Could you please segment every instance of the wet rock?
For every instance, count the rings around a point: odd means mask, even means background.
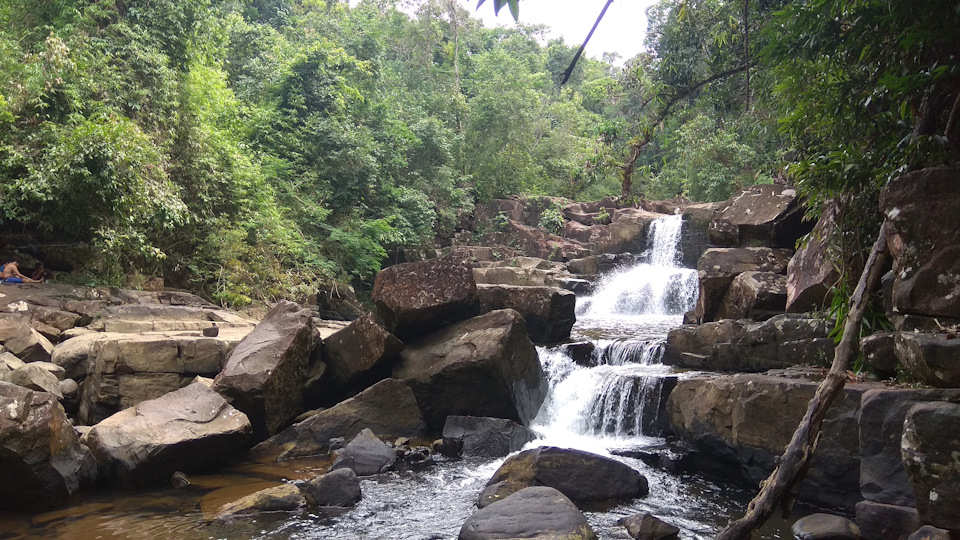
[[[908,540],[953,540],[955,537],[947,530],[934,527],[929,525],[925,525],[917,530],[908,537]]]
[[[680,439],[713,460],[720,467],[738,469],[748,482],[755,484],[766,478],[773,469],[777,458],[791,439],[807,408],[808,402],[819,384],[806,380],[747,374],[730,376],[692,377],[679,381],[667,400],[667,409],[672,429]],[[860,466],[857,421],[862,394],[872,386],[867,384],[847,384],[843,392],[827,413],[816,454],[800,488],[800,498],[820,504],[851,509],[861,499],[859,477]]]
[[[895,350],[900,363],[907,372],[918,381],[938,387],[960,387],[960,339],[951,338],[951,334],[943,333],[930,334],[922,333],[898,332],[895,339]]]
[[[864,498],[871,501],[893,505],[916,506],[914,492],[902,463],[901,448],[904,421],[910,408],[917,403],[932,401],[960,401],[960,389],[873,389],[863,394],[860,416],[858,423],[861,455],[860,488]]]
[[[485,540],[518,538],[543,539],[595,540],[597,537],[580,510],[562,493],[550,487],[529,487],[519,491],[504,499],[479,510],[469,517],[462,527],[458,536],[459,540]]]
[[[32,328],[27,320],[17,315],[0,315],[0,343],[10,352],[25,362],[50,361],[54,346],[49,340]]]
[[[711,222],[709,232],[711,243],[716,246],[730,247],[749,246],[768,246],[782,248],[793,248],[797,240],[812,229],[813,223],[805,222],[803,216],[803,208],[797,203],[796,190],[789,186],[777,185],[756,185],[747,188],[732,197]]]
[[[362,389],[377,381],[389,376],[393,362],[405,346],[401,341],[378,325],[373,314],[365,314],[324,340],[324,360],[328,367],[327,376],[331,387],[331,393],[348,392],[352,389]]]
[[[856,516],[860,531],[860,535],[863,540],[884,540],[896,538],[905,538],[919,526],[919,516],[915,508],[904,506],[889,505],[870,501],[862,501],[856,504]]]
[[[794,536],[797,540],[860,540],[859,529],[855,523],[843,517],[829,514],[817,513],[802,518],[795,522],[791,529]]]
[[[37,391],[52,393],[58,399],[63,399],[63,395],[61,391],[58,378],[52,373],[33,363],[27,363],[27,364],[0,377],[0,380]]]
[[[394,376],[405,381],[415,394],[428,426],[440,430],[448,415],[468,415],[506,418],[525,424],[532,420],[546,396],[546,379],[535,348],[527,335],[525,322],[520,314],[512,309],[494,311],[450,326],[409,345],[401,354],[402,359],[394,369]]]
[[[745,272],[738,275],[733,279],[716,315],[716,319],[739,319],[744,318],[761,321],[784,312],[786,301],[786,279],[783,275],[770,272]]]
[[[926,402],[912,406],[905,417],[901,447],[904,465],[916,498],[916,504],[922,523],[960,533],[960,515],[957,511],[960,506],[960,438],[956,437],[960,430],[960,403]]]
[[[679,540],[679,535],[680,529],[663,521],[649,513],[638,514],[618,520],[618,523],[624,526],[632,538],[639,540]]]
[[[406,263],[388,267],[376,275],[372,299],[377,307],[377,313],[384,323],[385,328],[403,341],[408,342],[451,323],[479,315],[480,303],[472,270],[461,255],[455,253],[445,257],[417,263]]]
[[[446,420],[443,430],[444,439],[462,439],[462,447],[460,451],[463,455],[471,457],[502,457],[519,450],[528,442],[535,440],[536,436],[534,432],[528,428],[506,419],[463,416],[449,416]]]
[[[699,282],[699,295],[696,311],[698,321],[702,323],[718,320],[717,313],[730,286],[736,276],[744,272],[756,271],[783,274],[792,254],[789,250],[752,247],[750,248],[713,248],[706,251],[697,263]]]
[[[215,378],[214,389],[229,399],[234,406],[250,418],[256,438],[263,439],[278,432],[303,410],[303,386],[310,363],[310,357],[314,343],[314,329],[311,312],[291,302],[281,300],[263,319],[236,347],[230,355],[223,369]]]
[[[405,383],[397,379],[385,379],[355,396],[327,409],[321,411],[301,422],[290,427],[273,437],[257,445],[252,451],[255,456],[287,459],[326,454],[330,449],[329,441],[335,438],[352,438],[366,428],[390,437],[406,436],[419,437],[425,433],[426,425],[413,393]]]
[[[893,333],[887,332],[883,332],[870,335],[863,338],[860,343],[860,348],[865,360],[879,377],[891,377],[895,375],[899,362],[895,350],[895,337]]]
[[[304,506],[306,502],[298,487],[292,484],[285,484],[280,486],[264,489],[227,504],[220,508],[215,519],[219,521],[225,521],[241,517],[265,512],[288,511],[295,511]]]
[[[787,269],[786,286],[787,292],[786,311],[790,313],[807,312],[829,306],[832,300],[831,289],[839,280],[839,275],[831,261],[837,257],[831,240],[836,228],[836,204],[831,202],[825,206],[817,223],[805,244],[800,247],[790,260]]]
[[[0,507],[33,508],[56,506],[68,503],[71,497],[83,487],[94,484],[97,471],[96,463],[87,448],[82,446],[66,414],[53,395],[5,383],[0,383],[0,410],[5,411],[0,417],[0,468],[3,472],[3,480],[0,484]]]
[[[347,468],[355,472],[357,476],[367,476],[376,475],[392,469],[396,460],[396,452],[379,439],[371,430],[365,428],[345,446],[342,450],[338,451],[336,459],[331,466],[331,470]]]
[[[956,240],[960,235],[960,192],[956,187],[960,177],[960,167],[935,167],[912,172],[895,179],[886,186],[880,197],[880,208],[886,217],[884,226],[888,247],[893,258],[894,281],[892,285],[891,296],[893,311],[902,314],[913,314],[934,317],[960,317],[960,271],[958,267],[960,248]]]
[[[308,505],[312,507],[319,506],[349,507],[353,506],[361,500],[362,496],[358,475],[351,468],[343,468],[330,471],[326,474],[316,477],[302,484],[301,490],[305,497]]]
[[[588,367],[597,365],[596,353],[597,349],[595,343],[588,341],[569,343],[560,346],[559,349],[562,353],[569,357],[577,364],[581,366]]]
[[[186,474],[180,471],[175,471],[170,479],[171,485],[176,489],[184,489],[192,484]]]
[[[647,496],[648,484],[644,476],[627,465],[614,459],[579,450],[550,447],[540,447],[521,452],[507,459],[488,482],[480,497],[478,505],[482,508],[502,499],[526,487],[541,485],[555,488],[578,504],[586,502],[631,499]]]
[[[528,334],[533,342],[538,344],[559,342],[569,338],[571,330],[576,320],[575,310],[576,304],[576,295],[570,291],[549,287],[523,287],[507,285],[478,285],[478,291],[481,303],[481,311],[485,313],[501,309],[513,309],[520,313],[525,320]]]
[[[231,406],[216,392],[202,384],[193,384],[157,399],[146,401],[117,413],[93,427],[85,437],[85,442],[98,460],[102,476],[120,485],[146,485],[166,482],[174,472],[195,473],[222,462],[225,457],[242,448],[251,436],[251,425],[246,416]]]
[[[591,277],[610,272],[620,265],[624,264],[623,258],[611,253],[601,253],[603,254],[592,255],[584,258],[571,260],[566,263],[567,270],[572,273],[579,275]]]

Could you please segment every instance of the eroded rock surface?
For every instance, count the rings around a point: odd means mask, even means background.
[[[468,518],[462,527],[458,536],[459,540],[529,539],[552,540],[556,539],[575,540],[595,540],[597,537],[582,513],[564,494],[550,487],[541,486],[525,488],[504,499],[479,510]]]

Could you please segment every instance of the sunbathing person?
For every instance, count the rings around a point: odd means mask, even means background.
[[[38,280],[30,278],[20,273],[17,261],[10,261],[0,266],[0,282],[7,283],[41,283],[45,282],[42,278]]]

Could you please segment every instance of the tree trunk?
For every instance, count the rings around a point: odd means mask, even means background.
[[[880,234],[872,249],[858,284],[850,300],[851,305],[845,322],[842,338],[835,351],[835,358],[826,377],[809,403],[807,412],[779,460],[778,465],[768,478],[761,483],[761,491],[749,504],[745,516],[731,523],[717,536],[717,540],[749,540],[752,531],[764,523],[772,514],[778,502],[784,502],[783,509],[786,514],[792,505],[792,495],[785,500],[783,496],[795,493],[809,465],[819,440],[821,425],[830,406],[843,389],[848,365],[855,356],[858,343],[860,325],[869,300],[870,294],[878,285],[887,255],[886,239],[881,227]]]

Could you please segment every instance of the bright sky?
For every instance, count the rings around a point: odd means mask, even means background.
[[[585,52],[587,56],[599,59],[604,52],[618,52],[624,61],[643,51],[643,44],[647,23],[645,12],[648,7],[654,4],[656,0],[614,0],[590,41]],[[578,46],[583,42],[607,0],[520,0],[519,22],[527,24],[545,24],[553,29],[548,38],[563,37],[567,45]],[[510,27],[515,25],[507,5],[502,8],[498,17],[494,15],[493,0],[488,0],[476,11],[477,0],[459,0],[488,26],[502,25]]]

